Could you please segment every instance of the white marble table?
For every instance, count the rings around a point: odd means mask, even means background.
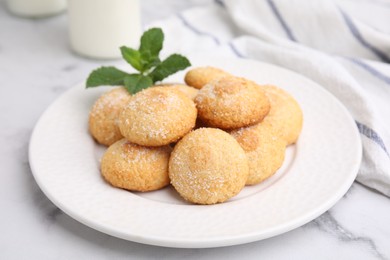
[[[180,249],[156,247],[131,242],[112,237],[89,228],[67,216],[46,198],[33,179],[28,160],[28,146],[29,138],[35,123],[46,107],[65,91],[76,83],[84,79],[91,70],[102,64],[115,64],[119,61],[95,61],[82,58],[72,53],[69,49],[67,38],[67,18],[65,14],[45,19],[22,19],[12,16],[6,12],[4,3],[0,2],[0,155],[1,174],[0,203],[1,208],[0,221],[0,259],[153,259],[328,259],[390,259],[390,199],[355,183],[348,192],[335,206],[318,218],[297,229],[270,239],[232,247],[206,249]],[[208,0],[194,1],[171,0],[167,1],[149,0],[142,0],[143,23],[147,23],[192,6],[206,4]]]

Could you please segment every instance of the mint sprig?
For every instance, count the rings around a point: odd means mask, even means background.
[[[122,85],[123,83],[124,78],[128,76],[129,74],[118,69],[114,67],[100,67],[92,72],[88,78],[86,84],[87,88],[89,87],[93,87],[105,85],[109,85],[113,86]]]
[[[87,79],[86,88],[101,86],[116,86],[123,85],[129,93],[134,94],[142,90],[151,86],[155,83],[179,71],[191,66],[189,60],[184,56],[174,53],[161,62],[159,55],[163,47],[164,36],[163,31],[159,28],[151,28],[142,35],[140,42],[140,46],[138,50],[129,47],[123,46],[120,48],[122,56],[133,68],[139,72],[131,74],[120,70],[114,67],[101,67],[91,72]]]

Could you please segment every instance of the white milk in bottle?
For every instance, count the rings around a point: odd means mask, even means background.
[[[68,0],[69,30],[70,44],[73,51],[83,56],[92,58],[107,59],[117,58],[121,57],[119,47],[124,45],[129,46],[134,48],[138,47],[141,30],[140,4],[139,0]]]
[[[19,16],[26,17],[37,18],[49,16],[59,13],[65,10],[67,5],[66,0],[7,0],[7,6],[11,13]]]

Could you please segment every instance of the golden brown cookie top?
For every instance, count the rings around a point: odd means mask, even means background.
[[[186,84],[195,88],[200,89],[205,85],[214,80],[218,79],[218,78],[230,75],[230,74],[220,69],[213,67],[208,66],[206,67],[200,67],[194,68],[188,71],[185,76],[185,80]]]
[[[103,156],[101,163],[101,169],[104,179],[112,185],[119,188],[137,191],[149,191],[159,189],[169,184],[168,169],[168,163],[170,154],[172,150],[170,146],[152,147],[146,147],[131,143],[125,139],[121,139],[109,147]]]
[[[264,91],[270,101],[271,107],[270,111],[266,118],[264,118],[263,123],[268,125],[272,127],[274,132],[278,132],[286,141],[288,145],[292,144],[296,142],[300,134],[303,124],[303,114],[302,110],[300,106],[293,96],[286,91],[278,87],[271,85],[262,85],[261,87]]]
[[[244,186],[248,176],[248,163],[247,158],[243,150],[234,138],[227,133],[219,129],[209,128],[201,128],[187,134],[184,138],[177,143],[171,155],[169,167],[169,174],[171,179],[171,183],[183,198],[191,202],[199,204],[212,204],[222,202],[236,195]]]
[[[234,130],[230,132],[231,134],[238,142],[244,150],[248,158],[249,166],[249,174],[246,185],[251,185],[259,183],[273,175],[281,166],[283,162],[285,153],[286,143],[285,139],[281,138],[280,134],[276,133],[273,128],[266,124],[259,123],[255,125]]]
[[[132,142],[140,145],[153,146],[159,146],[168,144],[177,140],[183,136],[193,128],[195,124],[197,113],[194,102],[181,92],[172,88],[164,87],[152,87],[144,90],[131,97],[128,103],[121,114],[119,124],[121,132],[125,138]]]
[[[119,130],[118,123],[118,118],[123,108],[130,98],[130,94],[122,87],[118,87],[100,96],[98,100],[93,105],[89,115],[89,130],[91,134],[95,139],[99,143],[108,146],[115,142],[119,140],[123,137]]]
[[[258,85],[251,81],[242,78],[230,76],[227,76],[211,82],[203,87],[195,98],[195,102],[197,106],[199,114],[199,118],[208,125],[214,127],[218,127],[224,129],[232,129],[251,125],[261,121],[267,114],[270,108],[269,102],[263,90]]]
[[[244,150],[246,152],[255,151],[253,150],[257,149],[260,144],[260,140],[259,140],[257,131],[256,130],[256,126],[258,125],[252,125],[254,126],[245,127],[233,130],[230,133],[238,142]]]
[[[183,93],[193,101],[198,93],[198,89],[182,84],[167,84],[166,87],[170,88],[175,89]]]

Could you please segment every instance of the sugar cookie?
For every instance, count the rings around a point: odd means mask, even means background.
[[[208,125],[213,127],[217,127],[225,129],[233,129],[254,124],[261,121],[267,114],[270,108],[270,105],[268,99],[261,88],[255,83],[245,79],[231,76],[227,76],[211,82],[203,87],[195,98],[195,102],[197,106],[199,118]]]
[[[169,175],[172,184],[182,197],[188,201],[199,204],[213,204],[223,202],[236,195],[245,185],[248,175],[248,161],[244,151],[233,137],[227,133],[219,129],[209,128],[201,128],[189,133],[177,143],[171,155],[169,165]]]
[[[302,128],[303,122],[303,114],[301,109],[299,105],[295,99],[288,93],[282,89],[275,86],[269,85],[261,86],[270,101],[271,107],[269,114],[265,117],[262,123],[268,125],[274,129],[273,131],[281,134],[282,138],[287,141],[287,146],[296,142],[300,134]]]
[[[188,71],[185,76],[185,80],[186,84],[195,88],[200,89],[205,85],[210,82],[221,77],[227,76],[230,75],[230,74],[220,69],[213,67],[207,66],[209,67],[200,67],[194,68]]]
[[[122,112],[120,116],[119,125],[122,135],[129,141],[140,145],[151,146],[158,146],[165,145],[178,140],[192,129],[195,125],[197,115],[197,111],[194,102],[181,92],[172,88],[164,87],[154,87],[143,90],[132,96]]]
[[[199,90],[193,87],[188,86],[183,84],[169,84],[165,87],[172,88],[178,90],[183,93],[192,100],[194,100],[196,96],[197,95]]]
[[[103,156],[101,163],[101,172],[105,180],[115,187],[121,188],[134,191],[147,191],[156,190],[164,187],[169,184],[168,169],[168,165],[171,149],[169,146],[153,147],[144,147],[129,142],[125,139],[121,139],[109,147]]]
[[[269,126],[261,123],[252,126],[246,127],[231,131],[231,134],[238,142],[244,150],[248,158],[249,166],[249,175],[245,185],[250,185],[257,184],[270,177],[280,168],[283,163],[284,159],[286,144],[285,140],[280,138],[280,136],[271,130]]]
[[[130,95],[124,88],[120,87],[112,90],[102,95],[94,104],[90,112],[89,117],[89,130],[91,134],[98,143],[108,146],[119,140],[123,137],[119,130],[118,123],[118,118],[123,108],[130,98]]]

